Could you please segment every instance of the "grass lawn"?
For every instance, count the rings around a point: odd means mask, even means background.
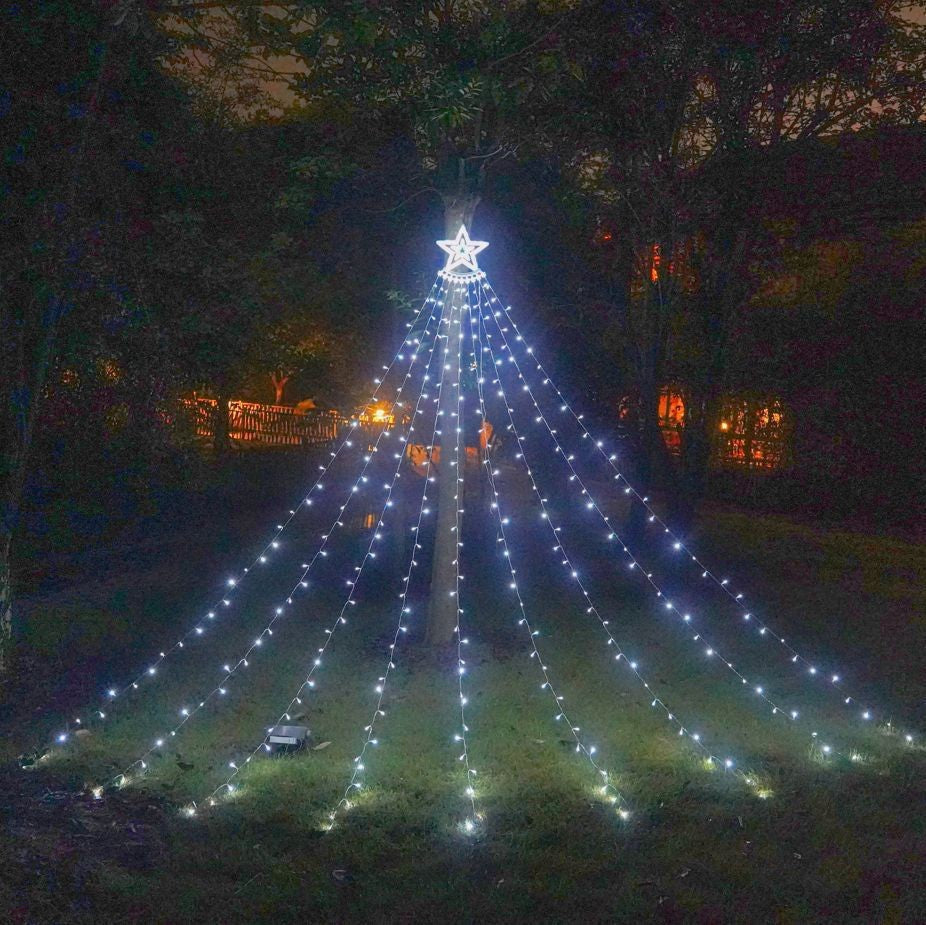
[[[920,922],[926,920],[925,753],[880,723],[867,724],[822,681],[797,673],[778,647],[741,626],[734,610],[666,549],[650,549],[651,568],[696,611],[699,627],[738,669],[782,703],[802,710],[798,725],[781,719],[730,674],[609,555],[593,530],[581,539],[564,509],[565,535],[614,634],[676,714],[754,782],[705,763],[618,663],[533,520],[514,518],[511,547],[543,657],[563,702],[632,810],[625,821],[597,793],[601,782],[556,714],[504,582],[503,566],[474,501],[467,505],[464,632],[468,637],[469,752],[484,830],[469,836],[460,830],[468,809],[459,746],[452,739],[460,724],[454,656],[426,651],[419,641],[427,581],[413,585],[411,631],[396,652],[375,747],[367,751],[364,788],[329,833],[323,825],[344,789],[371,713],[396,619],[400,573],[387,562],[365,580],[347,624],[339,627],[305,707],[312,747],[290,758],[254,758],[234,796],[187,819],[181,810],[217,787],[289,701],[338,610],[345,575],[351,575],[350,543],[319,570],[319,581],[278,624],[258,655],[153,758],[148,776],[96,801],[86,788],[112,778],[219,682],[221,665],[238,655],[265,623],[320,531],[294,526],[275,566],[245,588],[215,633],[165,661],[157,681],[115,704],[105,724],[22,772],[12,759],[59,727],[63,716],[137,670],[183,629],[240,547],[268,519],[233,507],[197,513],[183,528],[109,551],[60,586],[38,587],[23,602],[31,632],[23,644],[36,668],[5,689],[0,855],[0,917],[13,922],[473,921]],[[708,510],[693,544],[707,561],[727,568],[773,626],[827,669],[838,669],[860,701],[895,711],[895,722],[926,730],[926,547],[721,509]],[[530,498],[511,475],[516,510],[527,510]],[[819,753],[823,740],[853,759]]]

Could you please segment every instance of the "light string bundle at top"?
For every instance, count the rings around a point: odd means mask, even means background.
[[[441,335],[439,329],[429,355],[428,365],[422,381],[422,386],[415,403],[407,434],[397,455],[398,459],[391,481],[384,485],[385,495],[382,508],[361,561],[354,569],[354,574],[344,582],[350,589],[345,600],[332,625],[325,630],[325,639],[313,658],[307,675],[273,725],[269,727],[263,739],[246,757],[242,763],[230,762],[231,774],[206,797],[209,805],[214,805],[220,793],[232,794],[236,789],[234,781],[260,750],[270,751],[268,739],[272,727],[290,719],[290,713],[297,704],[302,704],[302,697],[307,690],[315,690],[315,675],[339,627],[348,623],[345,615],[349,607],[356,606],[355,594],[366,565],[377,556],[373,546],[383,538],[384,519],[388,510],[394,506],[392,497],[404,463],[408,458],[408,448],[417,418],[420,413],[422,400],[427,400],[428,396],[425,391],[431,378],[430,369],[435,354],[441,355],[436,348]],[[187,810],[188,815],[196,814],[197,804],[193,803]],[[441,316],[443,322],[443,309]]]
[[[412,547],[398,597],[400,602],[395,630],[388,648],[385,667],[375,687],[377,697],[370,721],[364,728],[364,738],[360,751],[353,759],[350,777],[343,794],[336,805],[328,814],[327,830],[334,828],[340,810],[348,811],[352,808],[351,795],[363,787],[361,778],[366,769],[366,755],[370,746],[379,746],[379,740],[376,732],[379,720],[386,715],[383,705],[391,675],[396,666],[395,662],[401,639],[407,632],[412,608],[408,599],[412,576],[419,563],[417,556],[421,546],[419,541],[424,516],[427,512],[428,487],[434,480],[432,473],[433,462],[432,457],[439,426],[441,398],[445,378],[441,375],[435,401],[434,422],[430,441],[426,447],[427,451],[421,496],[415,525],[411,527]]]
[[[228,693],[228,683],[239,669],[249,667],[251,654],[258,648],[262,647],[265,639],[272,637],[274,624],[286,613],[286,607],[293,605],[293,594],[308,587],[307,578],[317,561],[327,556],[327,547],[336,530],[345,526],[342,517],[354,498],[360,497],[369,478],[366,473],[380,448],[380,442],[392,433],[391,427],[386,427],[378,436],[372,447],[364,457],[364,464],[359,474],[348,490],[328,530],[322,534],[322,541],[309,561],[302,564],[301,574],[282,602],[275,607],[271,618],[237,661],[222,665],[223,676],[217,684],[191,707],[183,706],[179,709],[180,720],[163,735],[159,735],[148,749],[113,779],[115,783],[120,784],[126,781],[129,773],[136,769],[147,770],[149,757],[161,749],[169,739],[176,737],[184,726],[211,701]],[[427,354],[428,358],[422,376],[422,390],[427,386],[429,366],[439,340],[439,331],[436,331]],[[413,367],[419,355],[416,348],[412,362]],[[413,430],[414,416],[406,433]],[[395,452],[395,456],[401,460],[402,452]],[[411,365],[404,382],[411,376]],[[408,440],[400,438],[403,448]],[[373,531],[374,537],[378,529],[375,525]]]
[[[143,682],[157,676],[162,663],[174,653],[184,649],[189,640],[207,636],[207,630],[223,610],[231,607],[234,597],[256,566],[266,563],[272,552],[280,547],[280,537],[292,523],[299,512],[312,506],[314,493],[324,490],[322,480],[345,448],[353,448],[355,430],[360,424],[354,417],[335,450],[330,451],[328,461],[319,465],[319,475],[301,501],[289,511],[287,519],[277,525],[271,538],[260,550],[251,562],[235,575],[226,579],[226,589],[201,618],[172,645],[165,649],[131,680],[120,687],[110,686],[107,690],[106,703],[74,719],[72,724],[79,728],[88,728],[91,720],[104,721],[110,714],[111,704],[131,691],[139,690]],[[404,361],[406,347],[411,347],[411,354],[404,378],[396,390],[390,413],[386,416],[379,436],[386,432],[397,409],[404,404],[401,397],[403,389],[417,360],[418,347],[422,339],[426,339],[437,308],[441,307],[446,284],[435,281],[415,317],[407,326],[411,332],[427,312],[427,319],[420,338],[409,334],[403,341],[390,362],[383,367],[384,372],[374,380],[374,389],[368,404],[376,401],[380,390],[398,361]],[[70,723],[66,729],[54,735],[54,743],[62,744],[70,740]]]
[[[853,709],[856,717],[866,724],[880,717],[888,728],[895,728],[885,711],[877,711],[860,703],[859,699],[846,691],[842,672],[821,670],[745,604],[745,594],[736,590],[728,579],[722,578],[701,559],[668,525],[653,508],[648,497],[642,494],[634,487],[616,464],[616,454],[608,452],[602,440],[594,438],[584,422],[584,416],[576,412],[540,362],[526,344],[513,316],[511,306],[505,306],[503,310],[514,331],[517,341],[525,346],[524,354],[533,362],[538,373],[542,374],[544,385],[549,386],[558,399],[561,412],[568,413],[579,427],[582,439],[591,441],[597,453],[612,471],[614,480],[623,484],[623,492],[646,508],[649,522],[658,525],[670,541],[671,552],[684,553],[686,560],[700,570],[701,577],[722,593],[740,613],[743,626],[754,626],[758,637],[767,637],[778,642],[791,664],[800,669],[803,677],[828,681],[826,687],[838,694],[843,704]],[[502,303],[489,283],[484,283],[493,312],[501,309]],[[916,738],[910,730],[903,732],[903,739],[909,746]]]
[[[524,392],[536,411],[535,422],[543,425],[554,445],[555,451],[554,455],[563,460],[570,473],[568,483],[577,483],[586,509],[594,511],[601,519],[608,531],[608,541],[616,540],[622,552],[629,560],[629,569],[638,572],[663,604],[665,609],[679,617],[686,626],[692,623],[692,614],[677,606],[673,601],[666,598],[662,589],[651,572],[647,571],[619,535],[611,521],[590,492],[573,464],[573,457],[565,452],[557,436],[556,431],[548,422],[508,343],[505,331],[499,321],[500,312],[490,309],[482,317],[492,319],[502,341],[501,349],[506,352]],[[753,684],[699,631],[689,640],[702,646],[705,654],[709,659],[718,661],[736,677],[742,687],[747,689],[771,708],[771,714],[796,723],[799,719],[801,711],[783,708],[775,701],[761,684]],[[832,745],[818,742],[818,733],[814,730],[811,734],[811,746],[827,756],[837,752]],[[499,358],[496,362],[496,370],[502,370],[506,364]],[[532,355],[532,349],[527,347],[527,353]],[[492,334],[487,332],[486,336],[491,340]]]
[[[622,820],[630,817],[630,811],[623,795],[613,782],[610,774],[595,757],[597,750],[595,746],[587,745],[580,734],[581,730],[570,717],[564,703],[564,696],[558,693],[552,682],[549,668],[543,660],[537,641],[539,631],[531,623],[521,594],[505,528],[509,521],[502,511],[500,497],[489,455],[489,442],[484,440],[482,461],[491,492],[490,511],[496,522],[498,544],[502,545],[502,553],[509,575],[509,587],[516,596],[518,609],[517,624],[526,632],[530,646],[529,657],[536,661],[543,678],[541,689],[548,692],[556,706],[555,720],[567,722],[575,744],[575,751],[585,756],[601,781],[597,788],[600,796],[615,806],[616,811]],[[477,369],[477,387],[483,433],[487,433],[488,420],[484,394],[484,376],[481,359],[481,351],[477,354],[474,345],[474,359]],[[474,321],[470,318],[471,329]]]
[[[539,506],[541,519],[549,528],[554,544],[551,551],[571,580],[571,586],[576,588],[582,597],[586,613],[595,616],[606,636],[606,647],[615,653],[614,660],[627,667],[634,679],[644,688],[651,699],[650,706],[660,709],[677,730],[679,736],[687,737],[703,755],[708,764],[730,769],[735,767],[735,761],[728,756],[721,759],[705,742],[703,735],[684,722],[657,693],[639,669],[636,661],[630,657],[612,632],[609,621],[602,616],[591,596],[579,570],[570,555],[562,536],[562,529],[552,514],[536,480],[524,446],[524,441],[516,426],[512,410],[500,378],[496,377],[492,382],[506,411],[509,423],[508,428],[517,442],[517,457],[521,462]],[[478,350],[480,355],[487,354],[493,369],[497,366],[495,355],[485,335],[481,300],[478,317],[473,326],[474,352],[478,330]],[[737,773],[750,785],[756,784],[753,777],[737,769]]]

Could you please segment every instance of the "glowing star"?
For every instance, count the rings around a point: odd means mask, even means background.
[[[471,240],[465,225],[461,225],[455,239],[436,242],[439,247],[449,255],[443,270],[444,274],[452,274],[456,268],[461,267],[466,271],[477,274],[481,272],[476,259],[477,255],[488,246],[488,242]]]

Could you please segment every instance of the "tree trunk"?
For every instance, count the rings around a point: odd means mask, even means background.
[[[692,389],[685,399],[685,417],[681,448],[681,483],[674,508],[670,513],[670,520],[673,530],[685,534],[692,528],[697,509],[706,489],[713,433],[719,419],[720,393],[718,388],[709,386],[701,389]]]
[[[215,452],[220,455],[226,454],[230,448],[229,431],[229,396],[223,389],[217,396],[213,435],[214,433],[213,445]]]
[[[709,466],[713,440],[720,420],[723,390],[726,384],[733,341],[732,334],[736,313],[746,294],[744,267],[752,234],[741,202],[724,200],[720,214],[714,225],[702,258],[701,276],[702,280],[699,302],[704,350],[708,358],[703,377],[693,390],[690,403],[691,414],[687,408],[682,450],[683,494],[678,529],[686,530],[694,518],[698,502],[704,497],[709,479]]]
[[[445,313],[449,320],[445,330],[447,353],[443,362],[440,409],[443,413],[440,422],[440,460],[437,470],[437,517],[426,640],[431,646],[445,646],[453,640],[458,621],[458,600],[455,591],[455,564],[459,551],[460,534],[457,528],[457,507],[464,488],[463,480],[465,468],[462,463],[466,452],[461,450],[462,424],[457,414],[461,366],[460,358],[462,331],[461,320],[462,295],[450,290],[446,297]],[[455,236],[461,224],[470,225],[478,202],[478,194],[461,189],[457,195],[445,197],[445,234],[448,239]],[[453,465],[459,459],[460,466]]]
[[[49,310],[39,309],[41,318],[40,341],[34,353],[26,347],[25,341],[18,341],[20,363],[27,356],[34,356],[31,369],[23,367],[17,380],[13,380],[14,373],[8,368],[0,368],[0,400],[5,406],[0,413],[7,414],[22,401],[21,396],[15,404],[6,388],[9,382],[16,381],[16,388],[23,388],[28,399],[24,414],[18,410],[14,412],[12,421],[0,420],[0,433],[7,442],[0,450],[0,471],[4,477],[0,487],[0,619],[0,676],[8,669],[12,647],[13,592],[11,568],[13,533],[17,525],[31,460],[32,448],[47,379],[55,359],[63,307],[70,280],[64,269],[71,261],[67,254],[78,240],[73,225],[73,215],[86,153],[89,147],[90,131],[97,119],[89,116],[84,121],[76,151],[73,155],[71,172],[65,188],[66,199],[58,246],[51,251],[61,251],[52,258],[49,279],[54,297]],[[97,115],[101,89],[111,44],[106,40],[101,43],[101,53],[97,57],[97,69],[86,112]],[[9,340],[10,331],[0,310],[0,338]],[[23,331],[17,331],[17,337],[24,337]]]
[[[10,557],[11,551],[11,534],[4,529],[0,534],[0,676],[5,673],[9,667],[12,644],[12,608],[13,594]]]
[[[279,406],[283,404],[285,393],[285,388],[291,376],[278,375],[273,372],[271,379],[275,392],[275,404]]]
[[[638,431],[639,439],[637,458],[633,467],[633,484],[639,494],[645,496],[649,493],[659,468],[659,461],[665,449],[658,421],[659,388],[652,382],[644,382],[640,390]],[[636,546],[645,539],[645,530],[648,514],[643,504],[636,500],[631,503],[624,529],[627,542]]]
[[[440,406],[440,459],[437,469],[437,514],[426,640],[430,646],[448,645],[453,639],[456,626],[458,602],[455,593],[455,564],[459,551],[459,535],[457,520],[458,499],[463,488],[464,466],[453,465],[464,456],[459,451],[462,435],[458,433],[459,419],[457,413],[460,384],[460,355],[461,335],[460,314],[461,296],[451,291],[447,296],[449,303],[449,322],[445,329],[447,352],[443,359],[443,377]]]
[[[642,495],[647,495],[657,480],[672,494],[672,465],[660,426],[659,409],[660,393],[665,384],[665,364],[668,318],[671,308],[659,291],[659,281],[647,287],[645,296],[638,308],[630,307],[641,316],[634,324],[637,343],[637,363],[636,376],[638,391],[638,450],[634,476],[636,490]],[[628,542],[637,545],[645,539],[645,530],[648,514],[642,503],[634,502],[629,509],[625,529]]]
[[[40,349],[36,358],[25,421],[18,435],[18,446],[6,448],[1,462],[8,475],[6,483],[0,487],[2,502],[0,509],[0,676],[8,666],[12,641],[12,609],[13,593],[11,571],[11,555],[13,534],[19,519],[39,413],[48,373],[52,365],[58,334],[58,319],[54,317],[47,321]]]

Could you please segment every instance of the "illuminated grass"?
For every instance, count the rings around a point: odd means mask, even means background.
[[[921,750],[874,726],[865,727],[739,635],[740,629],[704,597],[700,611],[743,669],[803,711],[848,757],[823,756],[786,724],[765,714],[728,679],[693,658],[685,640],[627,585],[600,592],[615,631],[676,709],[736,759],[736,772],[705,763],[619,671],[595,631],[561,587],[525,589],[547,660],[572,711],[629,802],[630,818],[620,820],[568,735],[557,725],[508,605],[485,557],[467,568],[469,744],[482,825],[466,833],[465,782],[452,738],[458,720],[453,656],[437,663],[412,637],[398,654],[376,747],[367,751],[362,789],[329,833],[326,817],[342,794],[362,736],[394,613],[387,569],[332,649],[306,708],[314,746],[295,756],[254,759],[235,792],[210,807],[200,802],[257,740],[290,695],[337,599],[322,596],[281,629],[222,703],[209,708],[154,760],[147,776],[96,802],[108,823],[75,854],[60,853],[74,833],[55,829],[28,842],[32,866],[13,862],[26,842],[6,837],[0,855],[10,876],[0,891],[0,911],[27,900],[37,912],[29,920],[62,922],[107,919],[250,922],[266,919],[330,921],[646,921],[658,918],[722,920],[917,919],[926,824],[914,808],[926,797]],[[910,717],[922,695],[923,626],[909,615],[923,612],[926,551],[871,537],[815,532],[771,519],[717,514],[701,538],[807,646],[835,654],[856,683]],[[143,698],[114,706],[111,724],[43,760],[29,780],[97,786],[125,766],[217,669],[250,636],[250,628],[232,623],[219,646],[192,651]],[[172,577],[165,564],[120,603],[119,613]],[[115,848],[133,839],[152,848],[143,865],[127,861]],[[11,752],[29,741],[31,706],[21,708]],[[161,821],[133,836],[127,825],[151,805]],[[54,890],[31,874],[57,857]],[[178,601],[195,586],[195,575],[180,579]],[[75,619],[80,605],[66,598],[56,604]],[[111,600],[92,603],[102,624]],[[27,817],[36,804],[24,803],[15,813]],[[246,605],[259,609],[259,592]]]

